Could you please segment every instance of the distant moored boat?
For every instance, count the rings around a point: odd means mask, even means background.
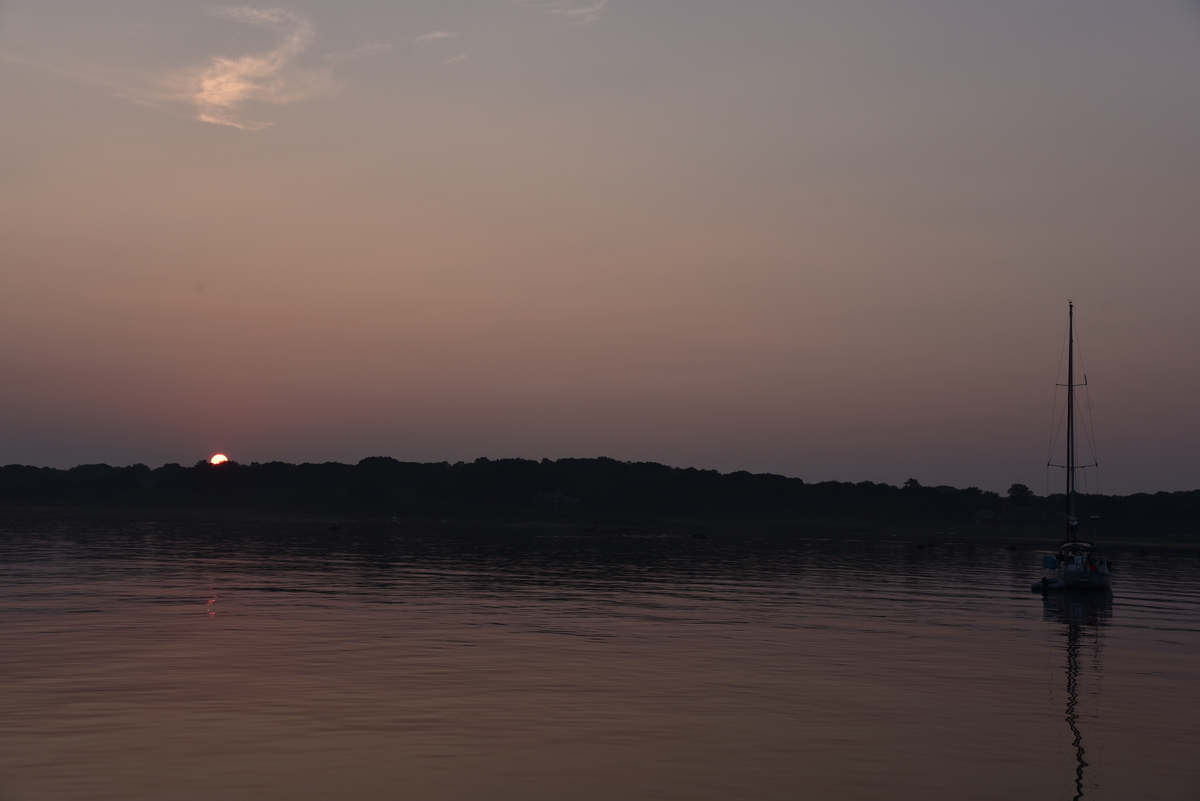
[[[1112,582],[1110,562],[1095,543],[1078,539],[1079,523],[1076,514],[1076,455],[1074,389],[1074,352],[1073,303],[1069,303],[1068,349],[1066,458],[1064,466],[1066,471],[1066,512],[1064,518],[1067,539],[1063,542],[1057,554],[1044,554],[1042,568],[1050,573],[1040,581],[1033,584],[1032,591],[1062,590],[1110,590]],[[1098,521],[1099,515],[1093,515],[1091,520]]]

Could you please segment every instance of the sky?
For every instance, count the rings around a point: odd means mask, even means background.
[[[1060,491],[1063,471],[1046,469],[1069,300],[1074,301],[1099,469],[1088,473],[1089,488],[1116,494],[1200,489],[1200,156],[1200,0],[787,0],[309,0],[281,5],[225,5],[179,0],[0,0],[0,464],[191,463],[220,451],[237,461],[354,461],[376,454],[417,461],[600,456],[828,480],[934,484]]]

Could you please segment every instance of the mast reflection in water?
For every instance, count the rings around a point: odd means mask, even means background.
[[[1063,633],[1066,641],[1066,681],[1067,699],[1065,711],[1065,720],[1072,736],[1072,744],[1075,750],[1074,801],[1080,801],[1084,796],[1085,769],[1089,767],[1080,726],[1079,706],[1080,702],[1081,652],[1087,640],[1092,647],[1094,670],[1099,671],[1099,660],[1103,639],[1102,630],[1112,618],[1112,595],[1108,592],[1062,592],[1046,594],[1044,600],[1044,620],[1064,625]]]

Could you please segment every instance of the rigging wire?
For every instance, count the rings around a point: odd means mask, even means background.
[[[1095,451],[1094,440],[1091,436],[1086,426],[1084,426],[1085,439],[1088,443],[1091,453],[1093,461],[1089,464],[1076,465],[1076,469],[1082,472],[1084,483],[1084,494],[1088,494],[1087,485],[1088,468],[1094,469],[1098,468],[1098,462],[1095,455]],[[1077,400],[1076,405],[1076,420],[1082,420],[1082,416],[1080,413],[1081,407]]]
[[[1076,417],[1080,422],[1092,460],[1092,464],[1076,465],[1076,469],[1082,472],[1083,484],[1083,494],[1089,494],[1088,468],[1094,469],[1093,480],[1095,492],[1099,492],[1099,469],[1095,435],[1094,419],[1078,330],[1075,330],[1075,347],[1079,355],[1080,369],[1084,376],[1084,383],[1080,385],[1084,390],[1083,402],[1073,395]],[[1056,378],[1053,402],[1051,410],[1050,437],[1048,448],[1046,478],[1047,494],[1050,494],[1050,467],[1067,467],[1053,464],[1053,455],[1062,435],[1064,425],[1067,414],[1067,403],[1063,405],[1062,412],[1056,415],[1058,408],[1058,392],[1064,362],[1070,337],[1070,323],[1064,336]],[[1086,408],[1087,415],[1079,413]]]
[[[1055,377],[1053,398],[1051,408],[1050,430],[1051,438],[1048,446],[1047,465],[1052,462],[1054,449],[1057,442],[1058,434],[1061,430],[1061,419],[1057,429],[1055,425],[1055,412],[1058,407],[1057,398],[1064,359],[1069,339],[1070,326],[1069,324],[1067,330],[1064,334],[1063,343],[1060,352],[1060,359]]]
[[[1084,438],[1088,445],[1092,460],[1091,465],[1082,465],[1085,487],[1085,494],[1089,494],[1088,481],[1088,468],[1093,468],[1094,491],[1099,494],[1098,459],[1095,437],[1094,421],[1085,364],[1083,357],[1081,339],[1076,329],[1075,342],[1079,357],[1080,368],[1084,375],[1084,407],[1087,413],[1083,415],[1076,414],[1082,424]]]
[[[1056,426],[1052,423],[1052,434],[1050,447],[1047,459],[1047,466],[1062,467],[1065,465],[1055,465],[1053,462],[1053,452],[1056,447],[1065,425],[1065,419],[1067,415],[1067,411],[1065,403],[1059,415]]]
[[[1085,379],[1084,385],[1085,405],[1087,413],[1086,417],[1080,416],[1084,431],[1085,439],[1088,443],[1093,462],[1091,466],[1098,467],[1098,455],[1095,442],[1095,434],[1094,421],[1092,413],[1092,404],[1090,398],[1090,392],[1087,382],[1086,368],[1084,364],[1081,341],[1077,329],[1075,340],[1080,362],[1080,367]]]

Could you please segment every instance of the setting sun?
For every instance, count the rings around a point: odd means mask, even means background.
[[[215,465],[221,464],[227,462],[228,460],[227,456],[218,453],[210,458],[210,464]]]

